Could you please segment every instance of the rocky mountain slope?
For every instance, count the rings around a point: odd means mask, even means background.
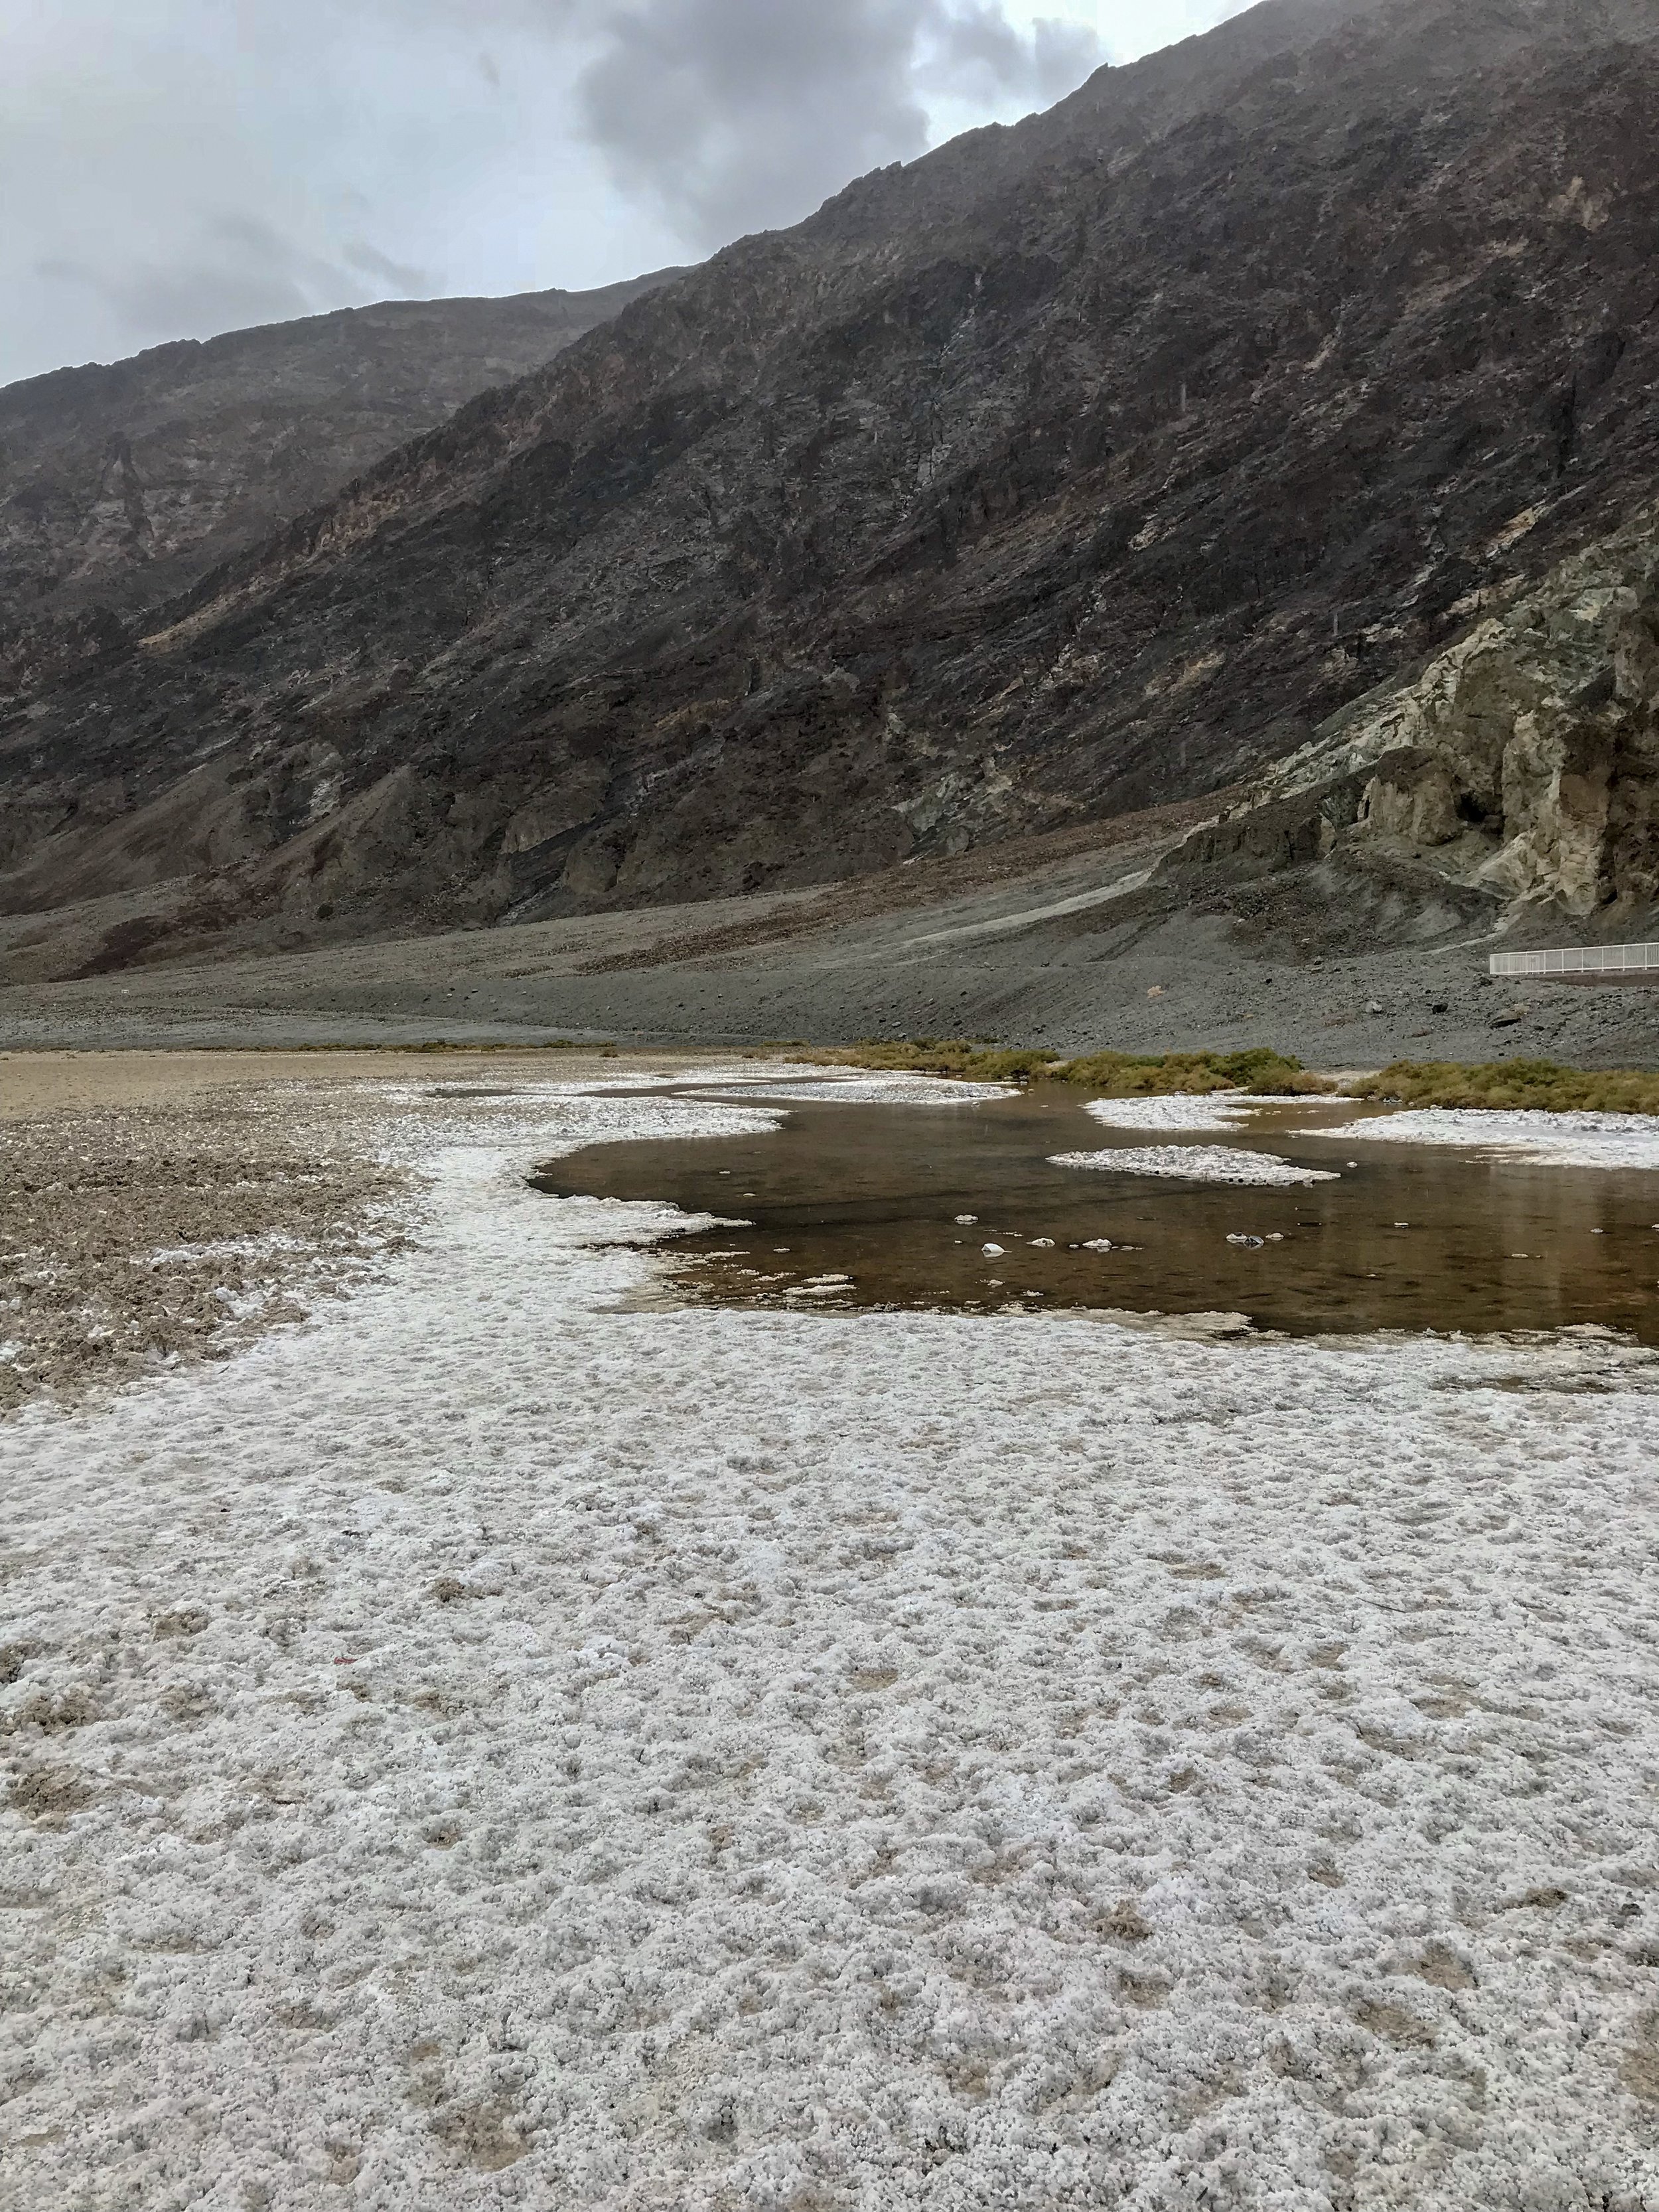
[[[1346,703],[1433,657],[1658,490],[1659,0],[1273,0],[1203,39],[1095,79],[1050,113],[860,181],[794,231],[744,240],[365,472],[343,495],[202,580],[143,636],[21,697],[0,731],[0,909],[119,900],[94,969],[224,943],[276,945],[809,884],[1203,793],[1295,750]]]
[[[491,386],[516,380],[674,271],[580,294],[555,290],[504,298],[391,302],[156,348],[124,362],[63,369],[0,389],[0,667],[18,679],[46,650],[47,638],[118,641],[121,624],[185,588],[211,568],[325,498],[391,451]]]
[[[1164,858],[1158,883],[1256,925],[1287,927],[1322,945],[1351,937],[1355,949],[1391,933],[1378,908],[1405,905],[1411,927],[1437,910],[1501,928],[1518,943],[1559,930],[1614,939],[1647,933],[1659,908],[1659,509],[1650,508],[1561,563],[1531,591],[1511,583],[1484,620],[1410,681],[1382,688],[1334,715],[1317,736]]]

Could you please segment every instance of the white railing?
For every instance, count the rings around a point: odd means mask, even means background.
[[[1659,944],[1639,944],[1593,948],[1510,952],[1490,956],[1489,969],[1493,977],[1558,976],[1659,973]]]

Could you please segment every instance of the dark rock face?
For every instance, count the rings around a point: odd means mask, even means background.
[[[337,490],[353,477],[489,386],[516,380],[672,272],[583,293],[545,292],[508,298],[389,303],[159,348],[112,366],[70,368],[0,389],[0,641],[14,679],[38,678],[48,635],[66,666],[121,635],[115,610],[130,615],[177,593],[212,567]]]
[[[1503,593],[1608,528],[1659,487],[1659,0],[1282,0],[1130,70],[1103,72],[1052,112],[860,181],[795,231],[746,240],[368,471],[341,496],[201,580],[138,645],[33,694],[0,733],[1,902],[14,911],[155,886],[155,915],[108,951],[111,963],[228,940],[276,944],[804,884],[1206,791],[1293,749],[1345,703],[1448,647]]]

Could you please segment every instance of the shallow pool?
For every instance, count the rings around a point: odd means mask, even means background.
[[[700,1302],[770,1308],[892,1308],[980,1311],[1079,1307],[1176,1316],[1237,1312],[1262,1328],[1298,1334],[1381,1329],[1492,1331],[1601,1323],[1659,1343],[1659,1172],[1534,1167],[1454,1151],[1295,1133],[1356,1117],[1352,1102],[1263,1108],[1235,1128],[1152,1139],[1095,1121],[1069,1088],[1037,1084],[1017,1097],[966,1105],[795,1103],[775,1134],[595,1146],[549,1164],[534,1183],[550,1193],[659,1200],[747,1223],[690,1237],[665,1249],[678,1288]],[[1220,1188],[1051,1165],[1051,1153],[1139,1147],[1150,1143],[1254,1147],[1341,1178],[1291,1189]],[[764,1102],[766,1085],[743,1094]]]

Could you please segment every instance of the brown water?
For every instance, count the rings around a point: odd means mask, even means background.
[[[966,1106],[793,1103],[781,1130],[766,1135],[599,1145],[551,1164],[534,1182],[549,1193],[669,1201],[685,1210],[742,1217],[751,1226],[705,1231],[665,1249],[683,1288],[698,1300],[747,1306],[979,1310],[1079,1307],[1174,1315],[1237,1311],[1264,1328],[1298,1334],[1376,1329],[1492,1331],[1602,1323],[1659,1343],[1659,1172],[1530,1167],[1446,1149],[1291,1133],[1356,1116],[1352,1103],[1265,1109],[1237,1129],[1177,1135],[1114,1130],[1092,1120],[1065,1086],[1036,1085],[1017,1097]],[[1232,1188],[1052,1166],[1050,1153],[1185,1143],[1255,1148],[1342,1176],[1340,1181],[1281,1189]],[[1230,1233],[1263,1238],[1259,1249],[1229,1244]],[[1006,1247],[1000,1259],[982,1255],[987,1241]]]

